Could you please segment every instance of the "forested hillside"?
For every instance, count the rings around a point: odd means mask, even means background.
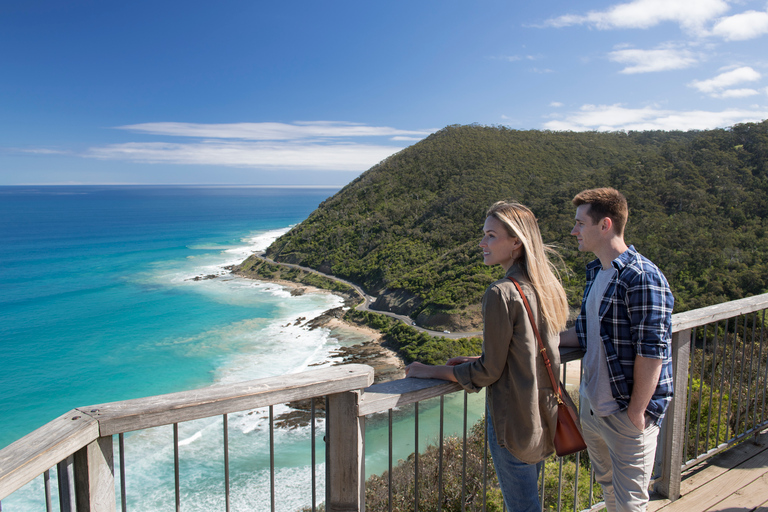
[[[528,205],[538,217],[545,242],[557,245],[568,267],[563,277],[572,305],[580,303],[585,264],[592,256],[578,253],[574,239],[569,235],[575,211],[570,200],[583,188],[614,186],[626,195],[631,211],[625,239],[658,264],[670,281],[676,300],[675,312],[767,292],[768,246],[765,234],[768,205],[768,121],[755,124],[740,124],[729,129],[689,132],[580,133],[512,130],[503,127],[449,126],[371,168],[325,202],[309,218],[273,243],[267,255],[279,261],[301,264],[351,280],[379,298],[376,306],[410,314],[419,324],[438,329],[460,330],[476,328],[480,325],[479,304],[486,286],[501,275],[500,269],[483,266],[478,247],[485,210],[498,199],[513,199]]]

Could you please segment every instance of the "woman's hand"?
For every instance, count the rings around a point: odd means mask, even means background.
[[[407,365],[405,369],[406,377],[411,378],[431,378],[432,366],[428,365],[418,362],[414,362],[408,365]]]

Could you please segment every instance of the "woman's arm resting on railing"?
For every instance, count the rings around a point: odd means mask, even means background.
[[[452,366],[445,365],[437,366],[426,365],[418,362],[414,362],[405,367],[406,377],[411,378],[417,378],[428,379],[432,378],[455,382],[458,381],[454,375]]]

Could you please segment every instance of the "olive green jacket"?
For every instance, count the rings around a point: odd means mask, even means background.
[[[492,283],[484,294],[482,307],[484,320],[483,349],[481,357],[475,361],[454,366],[454,375],[461,386],[469,392],[476,392],[487,386],[487,401],[498,443],[524,463],[535,464],[553,453],[557,411],[557,401],[522,299],[513,282],[506,278]],[[559,335],[549,336],[540,319],[537,296],[530,282],[519,266],[513,265],[507,273],[518,281],[529,302],[543,342],[547,349],[555,377],[559,376]]]

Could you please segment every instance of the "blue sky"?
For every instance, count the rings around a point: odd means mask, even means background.
[[[521,129],[584,130],[708,129],[768,119],[768,2],[764,0],[515,1],[483,0],[296,1],[216,1],[4,0],[0,7],[0,185],[137,183],[172,184],[343,185],[378,162],[447,125],[476,123]]]

